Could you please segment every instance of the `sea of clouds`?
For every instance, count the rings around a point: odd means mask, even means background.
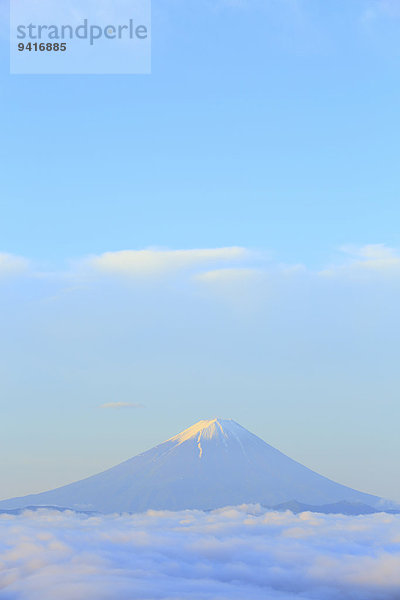
[[[258,506],[244,506],[236,508],[226,508],[206,513],[198,511],[166,512],[149,511],[143,514],[94,516],[49,510],[27,511],[20,515],[0,515],[0,600],[141,600],[173,599],[212,600],[398,600],[400,596],[400,515],[379,514],[353,517],[307,513],[300,514],[268,512]]]

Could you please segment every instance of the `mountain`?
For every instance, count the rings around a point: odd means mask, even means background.
[[[232,420],[224,420],[219,418],[199,422],[157,446],[108,470],[80,481],[46,492],[0,502],[0,509],[13,509],[29,506],[51,505],[89,511],[110,512],[137,512],[153,509],[179,510],[184,509],[212,509],[224,506],[248,503],[259,503],[269,507],[293,501],[301,504],[314,506],[342,502],[363,504],[376,508],[382,504],[382,500],[375,496],[360,492],[334,482],[314,472],[286,456]]]

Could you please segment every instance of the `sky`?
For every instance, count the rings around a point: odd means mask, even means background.
[[[11,76],[8,72],[7,10],[1,6],[0,101],[1,138],[0,219],[0,308],[1,498],[46,490],[100,471],[153,446],[199,420],[218,416],[234,419],[293,458],[335,480],[361,490],[400,501],[399,454],[399,321],[400,259],[398,158],[400,83],[400,12],[397,0],[281,0],[188,0],[154,0],[152,7],[152,75],[139,76]]]

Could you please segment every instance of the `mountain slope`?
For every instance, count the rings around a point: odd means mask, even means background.
[[[342,501],[363,503],[376,507],[381,501],[378,497],[362,493],[336,483],[312,471],[286,456],[232,420],[213,419],[208,421],[201,421],[163,443],[108,470],[80,481],[46,492],[0,502],[0,509],[12,509],[26,506],[55,505],[84,510],[95,510],[101,512],[135,512],[150,509],[208,509],[245,503],[259,503],[269,506],[291,501],[312,505],[328,504]]]

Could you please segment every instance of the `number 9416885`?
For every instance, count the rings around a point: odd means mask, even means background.
[[[18,43],[18,49],[20,52],[27,51],[37,51],[41,52],[52,51],[56,52],[60,51],[61,52],[65,52],[67,48],[67,43],[36,43],[38,42],[32,43],[30,42],[26,44],[22,43]]]

